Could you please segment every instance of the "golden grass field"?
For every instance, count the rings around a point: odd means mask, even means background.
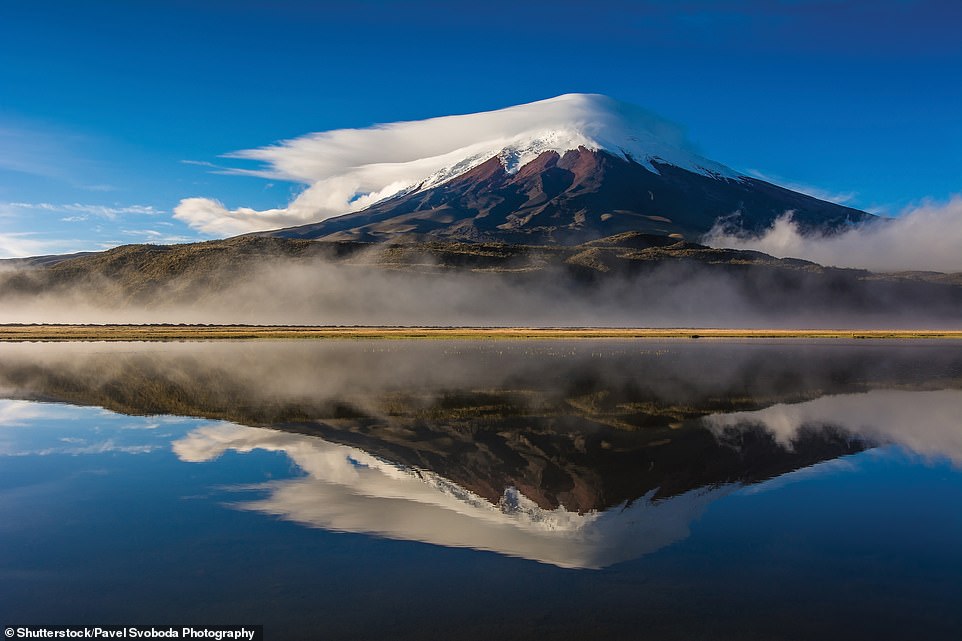
[[[0,341],[133,341],[255,339],[578,339],[601,338],[636,339],[655,338],[787,338],[863,339],[962,339],[962,330],[897,330],[773,329],[661,328],[590,328],[490,327],[368,327],[189,325],[16,325],[0,325]]]

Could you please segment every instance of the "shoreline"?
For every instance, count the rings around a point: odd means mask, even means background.
[[[594,338],[625,339],[717,338],[728,339],[787,339],[804,338],[827,339],[962,339],[962,330],[788,329],[658,328],[629,328],[499,327],[388,327],[233,325],[128,325],[0,324],[0,342],[117,341],[222,340],[303,339],[586,339]]]

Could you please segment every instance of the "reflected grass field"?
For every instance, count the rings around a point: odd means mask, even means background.
[[[806,329],[674,328],[525,327],[386,327],[221,325],[84,325],[10,324],[0,326],[0,341],[132,341],[252,339],[502,339],[677,338],[754,338],[897,339],[962,339],[962,330]]]

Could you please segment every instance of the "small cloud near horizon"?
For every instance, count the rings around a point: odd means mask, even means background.
[[[23,258],[35,256],[82,251],[76,247],[76,241],[52,240],[36,238],[37,234],[32,232],[24,232],[6,233],[0,232],[0,258]]]

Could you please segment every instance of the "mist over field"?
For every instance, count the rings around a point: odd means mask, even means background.
[[[807,264],[775,268],[766,265],[704,264],[683,259],[626,271],[604,265],[605,257],[577,255],[579,261],[599,260],[598,265],[544,264],[537,257],[520,266],[491,269],[467,269],[441,264],[428,255],[400,264],[374,264],[355,257],[354,262],[315,258],[257,257],[226,264],[153,273],[150,264],[136,263],[120,273],[110,266],[94,269],[6,268],[0,275],[0,323],[168,323],[327,325],[519,326],[875,328],[956,328],[962,324],[962,290],[953,285],[905,280],[877,280],[862,272],[817,270]]]

